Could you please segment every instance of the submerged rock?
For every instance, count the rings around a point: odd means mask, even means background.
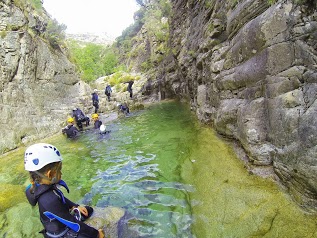
[[[96,207],[95,206],[93,216],[85,223],[97,229],[103,229],[106,237],[109,237],[114,238],[119,237],[119,232],[120,230],[124,230],[124,226],[122,220],[126,212],[122,209],[117,207],[110,207],[102,208]]]

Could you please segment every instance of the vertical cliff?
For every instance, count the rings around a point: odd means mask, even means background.
[[[22,143],[26,143],[35,139],[42,138],[60,131],[74,104],[83,107],[87,101],[87,90],[91,89],[85,84],[81,82],[75,72],[75,67],[67,58],[59,47],[53,47],[45,37],[45,33],[47,24],[50,19],[42,8],[36,9],[27,1],[17,1],[5,0],[0,2],[0,109],[0,124],[1,128],[0,133],[0,154],[16,147]]]
[[[173,6],[173,13],[170,19],[170,34],[169,45],[171,52],[160,67],[156,80],[160,82],[161,93],[173,92],[174,96],[187,99],[198,116],[203,121],[210,124],[221,134],[239,141],[247,153],[251,164],[258,166],[271,166],[296,200],[303,206],[317,208],[317,100],[317,32],[317,20],[316,5],[315,1],[302,1],[302,5],[297,5],[290,1],[280,1],[270,6],[267,1],[254,0],[232,1],[214,0],[194,1],[176,0],[171,2]]]

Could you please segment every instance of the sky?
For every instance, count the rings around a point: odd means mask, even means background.
[[[43,5],[47,12],[61,24],[63,23],[67,26],[66,33],[91,33],[106,34],[114,38],[115,38],[121,35],[122,31],[132,24],[133,24],[133,15],[138,9],[138,7],[135,0],[44,0]]]

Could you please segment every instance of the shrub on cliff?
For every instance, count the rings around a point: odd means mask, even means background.
[[[55,49],[60,47],[60,45],[63,45],[65,40],[65,31],[67,27],[65,24],[59,24],[56,19],[54,19],[49,21],[47,26],[45,34],[45,38],[48,39],[49,42],[52,47],[55,48]]]

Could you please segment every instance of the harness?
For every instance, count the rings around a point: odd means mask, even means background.
[[[59,233],[51,233],[49,232],[45,229],[40,232],[41,233],[45,234],[47,237],[52,238],[75,238],[79,235],[77,233],[80,229],[80,225],[62,218],[48,211],[42,213],[51,221],[56,220],[65,225],[65,229]],[[64,204],[66,203],[64,195],[62,191],[55,186],[54,190],[53,191],[57,197],[58,196]],[[62,180],[55,184],[62,186],[69,192],[69,189],[66,183]],[[77,207],[78,212],[80,215],[76,214],[75,213],[75,217],[78,221],[78,216],[81,216],[80,211],[79,211]]]
[[[67,226],[66,229],[60,233],[59,234],[55,234],[47,232],[47,230],[45,233],[46,235],[52,238],[60,238],[64,236],[69,230],[70,230]]]

